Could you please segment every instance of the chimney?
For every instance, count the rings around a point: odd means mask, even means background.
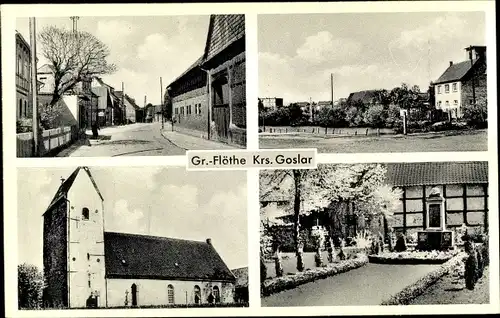
[[[206,242],[208,245],[212,245],[211,238],[208,238],[207,237]]]
[[[449,66],[451,67],[453,65],[453,61],[449,61]]]

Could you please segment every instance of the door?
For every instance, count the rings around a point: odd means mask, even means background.
[[[213,112],[213,121],[215,122],[216,128],[217,133],[220,138],[226,139],[228,138],[229,128],[229,105],[225,104],[226,105],[214,105]]]
[[[213,106],[212,119],[216,126],[216,131],[219,137],[223,139],[227,139],[229,134],[230,112],[229,108],[230,106],[230,88],[227,77],[227,74],[224,72],[215,76],[217,77],[214,81],[212,85],[212,90],[211,97],[213,102]]]
[[[132,300],[132,306],[137,306],[137,288],[136,284],[132,284],[131,288]]]

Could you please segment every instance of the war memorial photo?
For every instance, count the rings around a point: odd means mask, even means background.
[[[71,168],[19,169],[18,202],[19,263],[18,268],[18,309],[110,308],[242,307],[248,305],[246,176],[244,172],[186,172],[184,168],[144,167],[110,168],[79,167]],[[216,178],[222,182],[215,184],[211,181]]]
[[[420,162],[415,163],[359,164],[320,164],[317,170],[262,170],[260,176],[261,254],[261,284],[262,306],[337,306],[384,305],[489,304],[488,195],[488,162]]]
[[[18,157],[83,157],[184,155],[186,150],[231,149],[246,148],[245,15],[217,15],[195,16],[178,16],[100,17],[16,18],[16,135]]]
[[[415,152],[448,151],[487,151],[487,57],[485,13],[479,12],[442,12],[291,14],[284,15],[262,14],[258,16],[259,84],[259,118],[260,148],[317,148],[319,153]]]

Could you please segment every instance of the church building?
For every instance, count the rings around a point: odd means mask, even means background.
[[[53,199],[43,215],[43,251],[44,275],[47,282],[43,297],[46,307],[73,308],[98,307],[131,307],[142,306],[224,304],[234,303],[235,284],[236,279],[217,252],[208,238],[204,241],[194,241],[172,238],[133,234],[109,232],[105,231],[104,199],[88,167],[78,167],[67,179],[63,180]]]

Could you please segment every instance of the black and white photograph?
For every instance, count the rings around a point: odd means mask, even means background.
[[[187,150],[235,149],[246,147],[245,36],[245,15],[217,15],[195,16],[184,15],[180,16],[146,16],[84,17],[74,16],[51,18],[16,18],[16,111],[17,157],[70,157],[153,156],[184,155]]]
[[[242,172],[186,172],[185,168],[145,167],[81,167],[74,168],[18,168],[18,309],[152,308],[221,307],[248,307],[248,269],[246,185],[246,174]]]
[[[324,306],[490,304],[489,275],[488,162],[420,162],[415,163],[357,164],[321,164],[314,170],[262,170],[260,174],[261,258],[261,284],[262,306]]]
[[[319,153],[425,152],[458,151],[487,151],[487,128],[486,37],[485,12],[416,12],[300,14],[262,14],[258,16],[259,92],[259,148],[317,148]]]

